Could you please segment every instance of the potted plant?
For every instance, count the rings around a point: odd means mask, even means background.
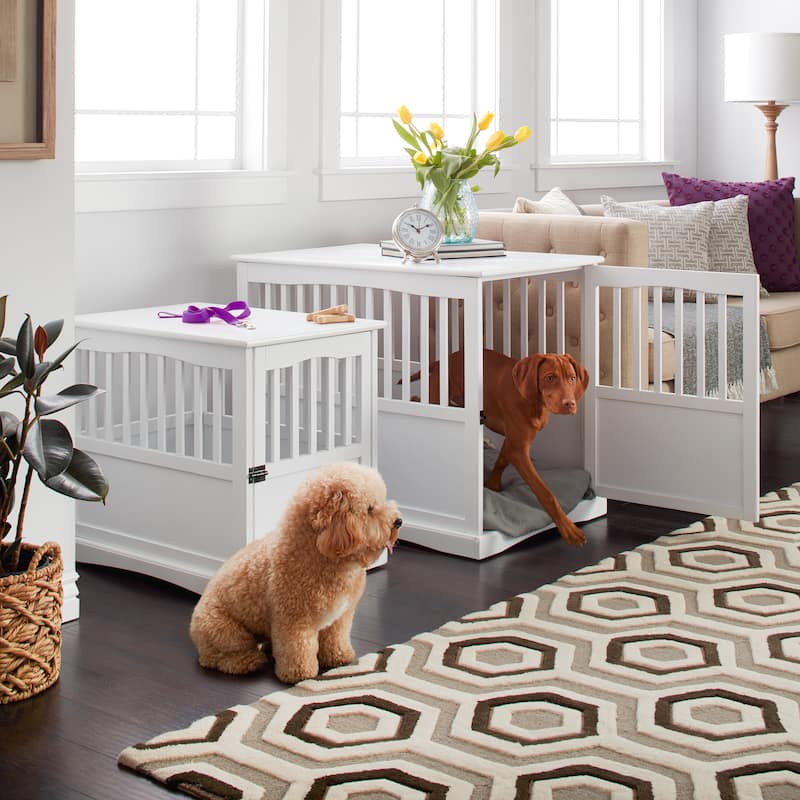
[[[88,455],[74,448],[68,428],[51,415],[99,394],[97,387],[84,384],[73,385],[51,396],[43,395],[43,385],[78,345],[73,345],[50,362],[44,356],[62,331],[63,319],[34,328],[28,315],[15,338],[3,338],[7,297],[0,299],[0,398],[22,407],[21,416],[0,409],[0,643],[0,704],[21,700],[39,693],[54,683],[60,674],[61,652],[62,561],[58,544],[50,541],[38,547],[23,542],[23,530],[33,474],[48,488],[76,499],[104,502],[109,488],[100,468]],[[15,526],[10,520],[19,497]]]

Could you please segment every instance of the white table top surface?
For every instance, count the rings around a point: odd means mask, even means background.
[[[386,326],[382,321],[361,319],[348,323],[319,324],[307,321],[305,313],[259,309],[255,307],[248,319],[255,327],[251,329],[228,324],[218,319],[198,324],[185,323],[179,318],[159,318],[158,312],[163,311],[180,314],[190,303],[79,315],[74,320],[79,337],[88,339],[87,346],[91,350],[91,331],[98,330],[249,348],[351,334],[363,331],[377,330]],[[199,302],[195,301],[190,304],[203,308],[212,305],[224,307],[227,303]]]
[[[373,270],[420,275],[471,277],[492,280],[506,278],[541,275],[569,271],[588,265],[603,263],[602,256],[508,251],[502,256],[442,260],[439,264],[432,261],[402,263],[402,258],[381,255],[379,245],[374,242],[304,249],[232,255],[232,260],[242,263],[288,266],[300,266],[338,269]]]

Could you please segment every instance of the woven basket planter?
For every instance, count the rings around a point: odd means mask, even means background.
[[[63,566],[59,544],[49,541],[41,546],[23,545],[20,557],[20,567],[26,571],[0,578],[0,703],[8,703],[32,697],[50,687],[59,678],[61,662],[61,624],[63,593],[61,581]]]

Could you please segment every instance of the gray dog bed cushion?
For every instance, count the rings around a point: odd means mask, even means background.
[[[549,514],[544,510],[532,491],[513,467],[509,465],[504,472],[502,480],[502,492],[494,492],[484,487],[484,503],[483,530],[496,530],[511,536],[520,536],[553,524]],[[590,499],[595,496],[591,486],[591,475],[581,468],[536,469],[555,495],[564,511],[568,513],[583,499]],[[498,454],[498,450],[484,446],[484,480],[488,479]]]

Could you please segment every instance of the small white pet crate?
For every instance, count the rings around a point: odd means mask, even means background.
[[[303,311],[344,302],[358,316],[387,322],[380,335],[378,377],[379,467],[404,516],[401,538],[447,552],[478,559],[488,557],[546,528],[515,537],[483,527],[484,450],[482,348],[495,349],[518,358],[533,352],[577,353],[590,371],[590,384],[576,417],[553,416],[532,445],[537,468],[583,467],[590,472],[598,497],[581,500],[569,515],[577,523],[605,514],[606,497],[705,513],[758,518],[758,286],[756,276],[602,266],[600,256],[510,252],[503,256],[402,264],[400,259],[381,256],[377,244],[357,244],[304,250],[237,255],[237,295],[258,307]],[[655,298],[652,328],[662,329],[661,286],[715,295],[724,312],[727,294],[743,297],[742,373],[746,389],[742,398],[708,396],[701,379],[694,394],[647,383],[647,296]],[[447,354],[461,349],[465,353],[464,407],[447,406]],[[613,374],[600,375],[599,359],[601,330],[611,339]],[[439,398],[429,398],[428,372],[432,361],[443,364]],[[565,292],[580,291],[580,320],[566,319]],[[622,306],[633,309],[631,350],[621,328]],[[705,330],[705,305],[686,304],[685,314],[697,318],[697,330]],[[717,343],[723,383],[728,345],[724,325]],[[623,345],[634,366],[632,381],[620,379]],[[699,337],[696,359],[697,375],[704,375],[705,337]],[[612,299],[611,320],[599,310],[599,292]],[[661,374],[661,350],[655,347],[655,374]],[[419,370],[422,380],[412,384],[409,377]]]
[[[77,359],[78,380],[105,388],[105,394],[79,409],[77,445],[99,461],[111,486],[107,504],[78,504],[77,560],[140,571],[198,592],[230,553],[274,528],[298,482],[317,467],[342,460],[376,466],[376,402],[377,334],[385,323],[371,320],[321,325],[306,321],[304,314],[253,309],[249,329],[216,321],[206,324],[187,324],[178,319],[159,319],[158,311],[181,312],[184,305],[83,315],[76,318],[76,337],[82,340]]]

